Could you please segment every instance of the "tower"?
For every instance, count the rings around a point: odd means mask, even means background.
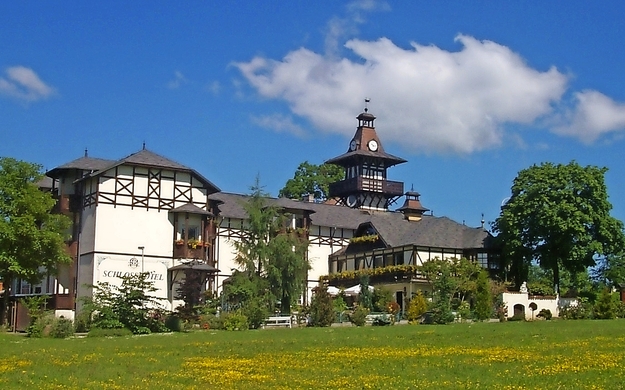
[[[350,141],[347,152],[325,162],[342,166],[345,170],[345,179],[331,184],[329,188],[329,196],[338,199],[338,203],[353,208],[357,208],[386,211],[393,202],[403,195],[403,182],[399,182],[387,180],[387,169],[392,166],[406,162],[406,160],[392,155],[385,152],[374,126],[375,117],[365,107],[364,111],[357,116],[358,124],[355,135]]]

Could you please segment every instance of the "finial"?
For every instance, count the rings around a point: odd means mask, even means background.
[[[88,157],[88,150],[89,149],[85,148],[84,153],[84,157]]]
[[[411,184],[411,190],[409,191],[414,192],[414,184]]]
[[[368,103],[369,103],[371,99],[370,98],[366,98],[364,99],[365,101],[365,106],[364,111],[367,112],[368,112]]]
[[[143,142],[142,149],[145,150],[146,148],[146,144],[144,140]]]
[[[484,213],[482,213],[481,216],[482,217],[481,222],[481,227],[484,228],[485,221],[484,218]]]

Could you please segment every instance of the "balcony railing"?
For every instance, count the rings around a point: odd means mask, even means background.
[[[351,194],[358,191],[365,191],[378,192],[392,196],[400,196],[404,194],[403,186],[403,182],[392,181],[383,179],[376,179],[359,176],[359,177],[344,180],[330,184],[329,191],[331,197],[339,197]]]
[[[183,240],[178,240],[174,242],[174,258],[192,259],[207,260],[207,256],[208,246],[206,243],[199,243],[193,244],[187,243],[185,244]]]

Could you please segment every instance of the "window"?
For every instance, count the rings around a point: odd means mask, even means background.
[[[188,240],[195,239],[193,240],[198,240],[199,238],[199,228],[196,224],[196,226],[190,226],[188,229]],[[182,226],[180,239],[184,239],[185,235],[185,228],[184,223]]]
[[[400,253],[394,253],[394,265],[404,265],[404,259],[403,252],[398,252]]]
[[[31,285],[27,282],[22,280],[20,281],[21,285],[19,290],[20,292],[20,294],[30,294],[30,289]]]
[[[481,267],[486,269],[487,267],[488,269],[488,255],[487,253],[479,252],[481,253],[477,253],[477,261],[480,266]]]

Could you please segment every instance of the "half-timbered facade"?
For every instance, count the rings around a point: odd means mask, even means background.
[[[51,190],[58,200],[56,211],[69,215],[74,220],[72,236],[67,247],[75,261],[72,265],[62,268],[58,276],[46,278],[41,285],[31,287],[19,280],[14,291],[25,294],[43,294],[51,296],[50,306],[59,314],[72,318],[81,297],[92,296],[92,285],[102,282],[119,285],[122,277],[146,271],[167,308],[173,309],[180,303],[175,301],[175,282],[169,269],[195,260],[207,264],[215,275],[213,247],[215,236],[213,206],[208,197],[220,189],[194,170],[145,149],[117,161],[97,159],[85,156],[49,171],[47,175],[52,179]],[[209,277],[207,288],[213,288],[214,277]]]
[[[220,292],[224,282],[237,267],[234,242],[240,240],[246,229],[247,217],[244,206],[248,196],[223,192],[198,172],[144,148],[140,151],[120,160],[103,160],[86,156],[48,171],[49,189],[58,198],[57,211],[70,216],[74,222],[71,240],[67,244],[75,263],[61,269],[59,275],[47,277],[40,285],[32,286],[17,280],[13,295],[48,294],[57,313],[71,318],[81,297],[92,296],[91,286],[100,282],[119,284],[123,276],[147,271],[168,308],[174,310],[179,303],[174,301],[177,270],[199,266],[209,273],[205,288]],[[489,270],[497,266],[497,252],[492,246],[492,236],[482,227],[469,227],[446,218],[427,215],[416,192],[403,193],[403,183],[388,180],[387,168],[406,161],[385,151],[373,125],[375,117],[366,111],[358,117],[358,127],[346,153],[328,161],[345,167],[345,178],[329,187],[334,202],[318,203],[312,201],[271,198],[269,202],[291,216],[290,227],[307,238],[309,245],[306,255],[311,267],[307,276],[308,288],[302,299],[306,303],[321,277],[351,271],[417,265],[434,258],[468,257]],[[404,272],[388,273],[384,283],[396,292],[397,303],[403,304],[403,298],[412,294],[414,283],[423,282]],[[404,194],[405,204],[393,212],[388,208]]]

